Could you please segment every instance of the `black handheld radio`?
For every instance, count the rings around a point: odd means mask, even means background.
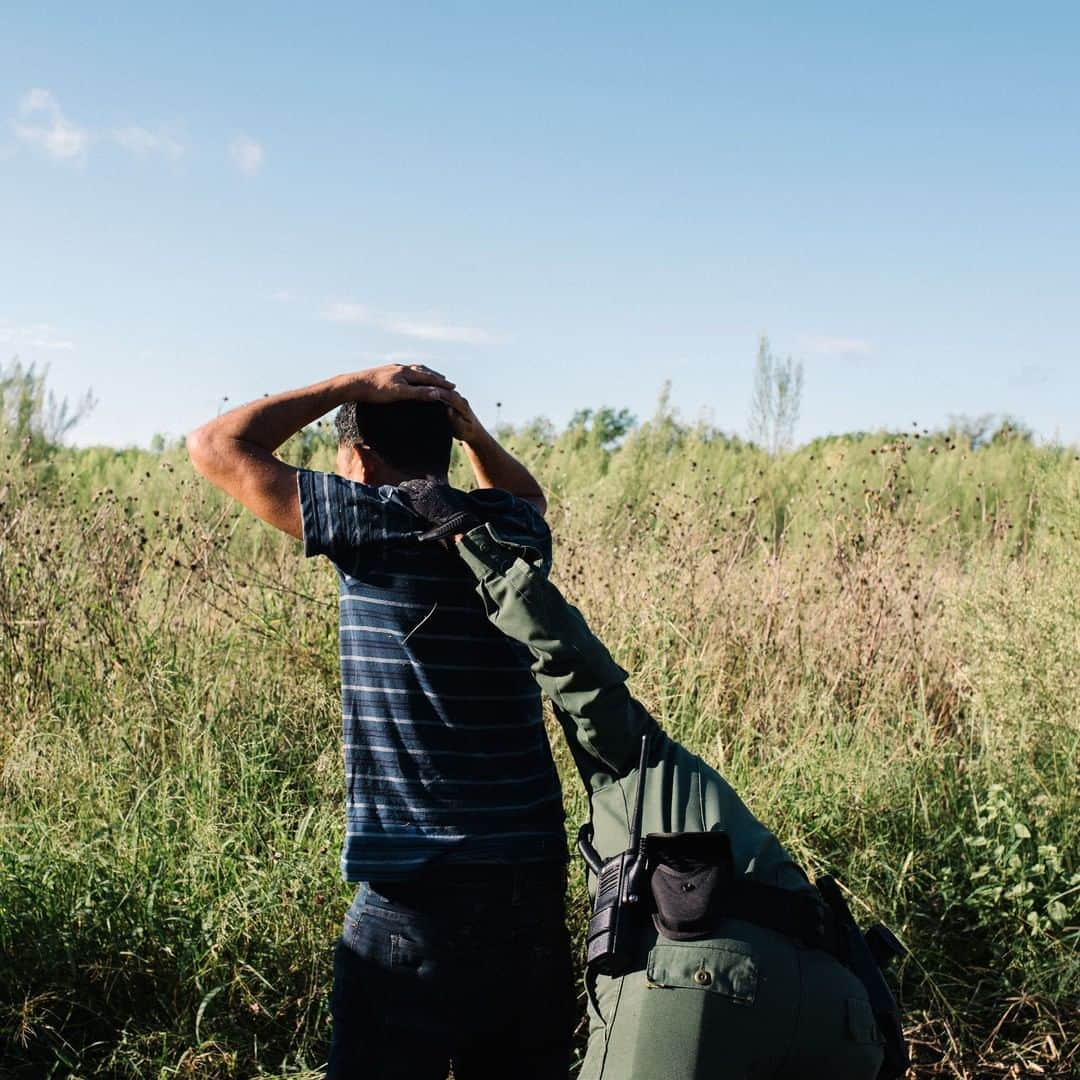
[[[591,826],[587,821],[579,831],[578,846],[587,865],[598,879],[593,908],[587,930],[587,968],[612,977],[624,974],[632,965],[639,924],[638,918],[644,902],[643,891],[646,885],[646,866],[645,845],[642,835],[643,793],[647,760],[648,736],[643,735],[634,810],[626,851],[602,861],[590,842]]]

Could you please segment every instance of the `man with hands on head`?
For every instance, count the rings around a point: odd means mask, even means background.
[[[359,886],[335,953],[329,1080],[351,1077],[443,1080],[452,1064],[457,1080],[513,1075],[522,1079],[566,1077],[573,1001],[564,907],[566,849],[560,786],[543,725],[539,690],[531,676],[529,651],[489,624],[470,570],[444,544],[430,543],[430,526],[413,505],[409,481],[446,481],[453,436],[462,441],[479,489],[498,489],[500,536],[551,562],[543,492],[530,473],[485,430],[449,380],[422,365],[386,365],[261,399],[208,422],[187,438],[195,469],[259,517],[303,542],[306,556],[326,555],[339,574],[342,723],[346,787],[346,830],[342,875]],[[290,436],[337,407],[337,473],[293,469],[274,454]]]

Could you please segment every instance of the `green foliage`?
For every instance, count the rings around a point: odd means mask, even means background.
[[[575,412],[569,422],[566,434],[575,450],[588,445],[593,445],[607,450],[611,449],[634,428],[637,422],[636,417],[626,408],[618,410],[606,406],[596,410],[584,409]]]
[[[0,365],[0,446],[18,447],[33,461],[54,450],[66,435],[94,406],[93,396],[88,392],[74,405],[56,398],[47,388],[47,370],[38,370],[33,363],[24,365],[15,359],[6,365]]]
[[[790,448],[794,439],[794,431],[800,414],[803,385],[803,365],[791,357],[781,358],[773,354],[768,338],[763,335],[759,340],[750,411],[750,438],[773,456],[781,450]]]
[[[1017,440],[1030,443],[1033,439],[1033,433],[1029,427],[1014,418],[1007,416],[1000,416],[990,413],[973,417],[965,416],[951,416],[944,435],[955,441],[963,442],[973,449],[992,443],[1010,442]]]
[[[975,831],[963,837],[969,857],[962,864],[966,895],[958,898],[982,925],[1001,924],[1004,933],[1024,933],[1032,939],[1036,951],[1050,946],[1058,930],[1080,917],[1077,901],[1080,893],[1080,872],[1067,874],[1058,844],[1039,842],[1052,820],[1048,810],[1051,799],[1045,794],[1036,797],[1030,807],[1020,807],[1003,784],[991,784],[982,799],[975,799]]]
[[[600,409],[560,433],[540,422],[503,434],[549,487],[558,579],[633,676],[633,689],[671,731],[720,769],[809,871],[832,870],[851,891],[861,921],[889,920],[913,951],[900,976],[909,1023],[919,1036],[921,1075],[1069,1075],[1078,1059],[1076,760],[1080,760],[1080,547],[1080,465],[1073,450],[1039,447],[1022,438],[961,440],[954,434],[874,434],[825,440],[778,456],[702,425],[686,425],[664,401],[651,419],[616,433],[629,417]],[[296,543],[251,520],[194,476],[180,447],[141,451],[47,449],[49,470],[39,469],[18,444],[0,461],[0,1050],[0,1075],[104,1077],[301,1075],[324,1059],[332,943],[349,893],[336,879],[341,827],[335,581],[327,566],[301,559]],[[333,440],[316,428],[285,448],[291,460],[331,469]],[[566,751],[555,740],[572,829],[586,811]],[[569,902],[579,934],[585,907],[583,877],[575,864]]]

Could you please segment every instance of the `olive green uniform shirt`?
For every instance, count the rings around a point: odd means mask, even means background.
[[[723,919],[714,936],[702,941],[671,941],[658,934],[651,922],[643,922],[637,960],[629,974],[616,978],[599,975],[587,980],[590,1031],[581,1080],[677,1080],[766,1077],[829,1077],[838,1080],[872,1080],[881,1064],[881,1044],[864,988],[854,976],[827,953],[746,921]],[[725,831],[730,841],[735,873],[778,888],[818,894],[804,873],[718,772],[667,735],[626,687],[627,674],[589,629],[583,617],[547,579],[542,565],[530,565],[528,550],[503,543],[494,527],[484,526],[462,538],[457,549],[475,576],[490,622],[533,653],[533,676],[552,702],[590,799],[594,847],[603,861],[626,850],[637,789],[641,738],[650,736],[644,786],[643,833]]]

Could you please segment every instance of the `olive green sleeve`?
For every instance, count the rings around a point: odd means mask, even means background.
[[[484,603],[489,620],[504,634],[527,647],[534,658],[532,669],[537,682],[561,713],[568,740],[615,777],[621,777],[637,766],[642,735],[657,728],[655,721],[626,688],[627,673],[614,661],[605,646],[592,633],[582,615],[547,578],[543,571],[515,555],[515,550],[499,543],[485,526],[472,531],[458,542],[458,552],[478,581],[477,590]]]

